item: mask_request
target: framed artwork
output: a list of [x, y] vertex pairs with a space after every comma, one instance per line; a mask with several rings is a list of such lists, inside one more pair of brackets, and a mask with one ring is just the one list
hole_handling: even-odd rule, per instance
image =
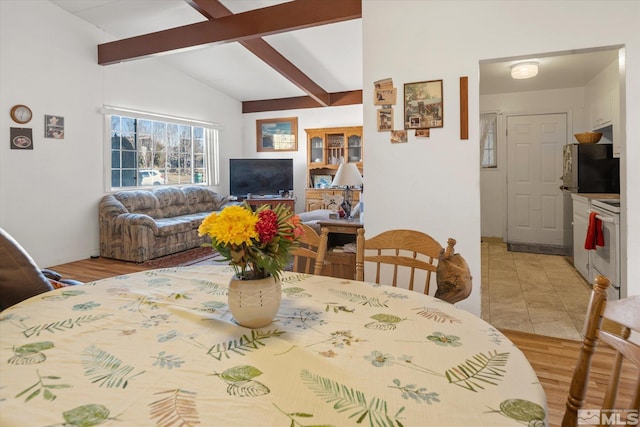
[[44, 122], [45, 133], [44, 137], [47, 138], [60, 139], [64, 139], [64, 117], [51, 115], [45, 115], [45, 124]]
[[383, 108], [377, 110], [377, 128], [378, 132], [391, 131], [393, 127], [394, 118], [393, 115], [393, 108]]
[[404, 129], [417, 129], [436, 128], [443, 127], [443, 89], [442, 80], [435, 80], [412, 83], [406, 83], [404, 86]]
[[32, 128], [15, 128], [11, 127], [10, 130], [10, 149], [19, 149], [23, 150], [27, 149], [32, 150], [33, 146]]
[[257, 152], [286, 151], [297, 151], [297, 116], [290, 118], [286, 118], [258, 120], [256, 122]]
[[313, 184], [314, 188], [328, 188], [330, 187], [333, 180], [333, 176], [329, 175], [313, 175]]

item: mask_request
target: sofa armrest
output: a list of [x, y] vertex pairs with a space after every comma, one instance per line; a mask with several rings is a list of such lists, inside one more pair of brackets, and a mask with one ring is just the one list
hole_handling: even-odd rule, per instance
[[150, 228], [156, 235], [158, 231], [157, 222], [151, 217], [147, 215], [143, 214], [129, 213], [117, 215], [116, 222], [120, 224], [125, 224], [128, 226], [141, 226]]
[[121, 202], [112, 195], [105, 195], [102, 199], [99, 204], [99, 213], [100, 217], [107, 218], [112, 218], [119, 215], [128, 213], [128, 211]]

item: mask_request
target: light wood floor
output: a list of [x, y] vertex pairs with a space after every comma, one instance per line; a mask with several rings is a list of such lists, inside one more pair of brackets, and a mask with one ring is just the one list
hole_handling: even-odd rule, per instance
[[[533, 367], [546, 394], [548, 403], [549, 425], [553, 427], [560, 425], [572, 375], [580, 346], [578, 341], [531, 334], [502, 328], [503, 333], [523, 352]], [[115, 276], [143, 271], [147, 268], [144, 265], [101, 258], [83, 260], [57, 266], [49, 267], [65, 277], [87, 282]], [[594, 356], [590, 386], [587, 397], [586, 408], [599, 408], [609, 377], [609, 371], [614, 353], [607, 347], [598, 347]], [[622, 403], [629, 402], [635, 380], [638, 376], [638, 370], [625, 366], [620, 399]]]

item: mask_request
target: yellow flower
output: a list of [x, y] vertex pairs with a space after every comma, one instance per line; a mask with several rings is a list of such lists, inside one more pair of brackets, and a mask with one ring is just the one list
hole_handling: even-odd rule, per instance
[[258, 222], [258, 217], [248, 210], [240, 206], [229, 206], [219, 213], [213, 213], [204, 219], [198, 230], [200, 236], [207, 234], [215, 241], [222, 244], [237, 245], [246, 244], [250, 246], [252, 243], [252, 239], [258, 236], [254, 226]]
[[299, 244], [298, 224], [300, 219], [285, 205], [278, 205], [272, 209], [266, 205], [258, 207], [255, 212], [252, 207], [246, 203], [241, 206], [235, 205], [228, 206], [220, 212], [214, 212], [204, 218], [198, 229], [199, 236], [207, 236], [211, 237], [211, 242], [202, 245], [212, 247], [222, 255], [234, 269], [238, 277], [247, 278], [263, 278], [269, 275], [279, 278], [284, 269], [290, 261], [290, 250]]

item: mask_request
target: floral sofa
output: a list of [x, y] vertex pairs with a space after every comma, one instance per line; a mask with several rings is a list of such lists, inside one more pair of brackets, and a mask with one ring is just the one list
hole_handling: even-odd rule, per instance
[[219, 211], [229, 204], [238, 203], [229, 201], [227, 197], [201, 186], [190, 186], [186, 187], [164, 187], [148, 190], [125, 190], [104, 196], [99, 204], [100, 256], [127, 261], [140, 262], [197, 247], [206, 241], [206, 237], [199, 237], [197, 230], [202, 220], [213, 211]]

